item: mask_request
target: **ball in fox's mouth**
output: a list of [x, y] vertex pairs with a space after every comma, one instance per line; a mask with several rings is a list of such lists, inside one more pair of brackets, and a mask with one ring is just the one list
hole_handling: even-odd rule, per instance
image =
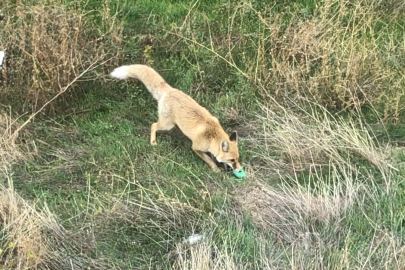
[[238, 170], [234, 170], [232, 171], [235, 176], [239, 178], [243, 178], [245, 175], [244, 169], [242, 166], [241, 170], [237, 171]]

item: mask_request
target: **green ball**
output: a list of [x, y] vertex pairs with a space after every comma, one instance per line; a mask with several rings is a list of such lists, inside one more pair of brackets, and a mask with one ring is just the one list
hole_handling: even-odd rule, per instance
[[245, 176], [244, 168], [242, 167], [243, 168], [239, 171], [233, 170], [233, 173], [236, 177], [241, 178]]

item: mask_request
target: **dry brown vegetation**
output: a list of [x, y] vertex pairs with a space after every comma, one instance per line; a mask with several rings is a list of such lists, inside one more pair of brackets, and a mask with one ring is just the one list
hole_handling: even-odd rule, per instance
[[22, 198], [17, 194], [12, 186], [12, 179], [9, 177], [8, 188], [0, 184], [0, 218], [1, 236], [3, 245], [0, 249], [0, 262], [7, 269], [84, 269], [88, 267], [92, 269], [111, 269], [107, 262], [102, 259], [94, 260], [84, 254], [83, 249], [84, 245], [83, 238], [78, 237], [76, 233], [69, 232], [59, 223], [57, 219], [46, 207], [39, 211], [36, 209], [36, 205], [28, 202]]
[[403, 60], [402, 53], [403, 49], [398, 43], [398, 36], [389, 34], [389, 30], [384, 34], [376, 34], [376, 23], [380, 21], [383, 14], [380, 9], [380, 1], [334, 1], [328, 0], [316, 8], [314, 18], [307, 20], [300, 19], [298, 14], [292, 16], [287, 26], [280, 23], [283, 15], [263, 17], [256, 11], [264, 27], [263, 33], [265, 37], [257, 52], [255, 64], [251, 69], [256, 71], [255, 77], [260, 83], [263, 93], [270, 96], [281, 95], [301, 97], [306, 96], [317, 103], [331, 109], [339, 109], [348, 107], [359, 109], [364, 103], [373, 106], [379, 105], [383, 106], [386, 120], [398, 120], [399, 114], [403, 109], [404, 93], [402, 89], [405, 82], [403, 76], [398, 76], [397, 70], [400, 64], [394, 62]]
[[48, 245], [41, 231], [44, 226], [52, 217], [45, 215], [39, 215], [32, 206], [28, 204], [16, 194], [12, 188], [7, 188], [1, 187], [0, 206], [0, 218], [2, 229], [2, 237], [5, 241], [1, 253], [1, 263], [8, 268], [15, 267], [15, 269], [35, 268], [44, 261], [45, 257], [49, 254]]
[[[92, 16], [89, 12], [64, 5], [59, 1], [38, 1], [34, 3], [24, 4], [19, 1], [15, 4], [11, 1], [6, 1], [0, 5], [2, 12], [2, 16], [0, 32], [0, 48], [7, 48], [5, 65], [2, 71], [3, 76], [0, 94], [3, 98], [12, 100], [18, 97], [18, 106], [14, 106], [14, 110], [19, 109], [24, 111], [33, 112], [41, 108], [46, 102], [59, 93], [74, 80], [78, 78], [82, 72], [90, 67], [94, 69], [97, 64], [103, 63], [119, 54], [115, 46], [119, 46], [121, 29], [114, 17], [109, 15], [109, 9], [105, 13], [93, 15], [101, 17], [101, 25], [96, 26], [86, 18]], [[94, 71], [87, 73], [85, 80], [96, 80], [103, 76]], [[47, 109], [57, 105], [54, 101]], [[99, 29], [103, 29], [104, 33], [99, 33]], [[73, 94], [69, 93], [65, 98]]]
[[[354, 183], [359, 179], [352, 179], [350, 172], [347, 172], [336, 179], [332, 187], [326, 184], [320, 175], [313, 176], [313, 181], [316, 188], [310, 188], [294, 183], [295, 179], [284, 179], [285, 183], [291, 182], [289, 186], [283, 186], [280, 188], [274, 188], [259, 182], [251, 184], [237, 191], [233, 198], [237, 206], [237, 209], [241, 209], [244, 213], [248, 213], [253, 222], [267, 230], [271, 230], [276, 236], [277, 240], [290, 244], [308, 241], [308, 234], [310, 234], [311, 226], [316, 223], [328, 226], [332, 221], [340, 218], [345, 212], [348, 209], [358, 201], [357, 196], [362, 185]], [[335, 171], [331, 173], [339, 174]]]
[[256, 141], [265, 154], [262, 157], [270, 164], [274, 164], [275, 160], [271, 158], [271, 151], [277, 152], [277, 156], [282, 157], [284, 162], [288, 163], [296, 171], [307, 170], [317, 166], [328, 166], [332, 164], [350, 167], [352, 167], [352, 159], [362, 159], [366, 160], [378, 168], [383, 170], [392, 166], [386, 161], [385, 148], [379, 144], [372, 132], [356, 117], [351, 120], [347, 120], [336, 118], [329, 114], [325, 108], [317, 106], [306, 112], [303, 109], [304, 116], [284, 108], [281, 110], [272, 110], [268, 107], [263, 107], [263, 113], [258, 116], [259, 121], [257, 126], [261, 125], [260, 135], [256, 134], [252, 140]]
[[224, 270], [228, 270], [245, 269], [245, 266], [238, 265], [234, 260], [233, 255], [228, 253], [225, 249], [221, 249], [216, 246], [215, 243], [209, 240], [203, 240], [203, 241], [193, 245], [189, 245], [184, 243], [180, 243], [176, 246], [175, 255], [176, 259], [173, 265], [173, 269], [180, 270]]
[[[208, 40], [200, 39], [194, 29], [193, 20], [186, 20], [182, 27], [173, 32], [191, 46], [197, 45], [209, 51], [214, 62], [219, 58], [234, 68], [239, 73], [252, 82], [267, 102], [272, 103], [276, 100], [292, 107], [299, 103], [306, 104], [306, 99], [334, 111], [340, 111], [347, 109], [359, 110], [364, 104], [376, 109], [379, 116], [388, 122], [397, 122], [404, 109], [405, 99], [404, 87], [405, 79], [398, 70], [403, 69], [405, 45], [402, 41], [402, 28], [396, 22], [404, 17], [402, 12], [390, 12], [405, 5], [397, 3], [388, 4], [384, 1], [376, 0], [339, 1], [327, 0], [316, 5], [313, 12], [314, 16], [293, 12], [287, 8], [274, 13], [272, 5], [265, 6], [263, 10], [256, 10], [250, 2], [241, 1], [225, 12], [230, 15], [227, 27], [227, 37], [219, 38], [211, 33]], [[249, 26], [254, 23], [255, 29], [253, 34], [242, 27]], [[202, 18], [209, 28], [212, 24], [207, 18]], [[391, 20], [387, 24], [387, 17]]]
[[23, 152], [22, 147], [17, 144], [16, 141], [17, 137], [13, 136], [14, 131], [18, 128], [17, 120], [6, 114], [0, 114], [0, 175], [9, 169], [12, 164], [20, 160], [23, 160], [29, 157], [29, 152]]

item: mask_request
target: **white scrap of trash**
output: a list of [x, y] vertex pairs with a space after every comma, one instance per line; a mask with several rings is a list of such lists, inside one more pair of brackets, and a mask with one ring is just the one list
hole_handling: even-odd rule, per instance
[[183, 241], [185, 243], [192, 245], [204, 239], [206, 237], [202, 234], [194, 234], [190, 236]]
[[2, 69], [4, 57], [5, 57], [5, 50], [1, 51], [0, 52], [0, 71]]

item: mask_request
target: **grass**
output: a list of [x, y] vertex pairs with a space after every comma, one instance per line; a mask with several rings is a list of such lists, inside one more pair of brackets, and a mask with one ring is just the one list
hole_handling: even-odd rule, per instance
[[[1, 71], [0, 94], [7, 94], [1, 101], [0, 135], [0, 262], [4, 269], [377, 269], [402, 269], [405, 262], [404, 233], [405, 158], [403, 132], [404, 114], [403, 45], [404, 5], [397, 1], [382, 4], [378, 1], [309, 1], [299, 0], [286, 4], [279, 1], [115, 1], [54, 1], [0, 3], [1, 25], [0, 48], [8, 47], [5, 68]], [[227, 131], [237, 130], [240, 138], [239, 151], [248, 176], [240, 180], [225, 171], [214, 173], [191, 150], [191, 142], [177, 129], [159, 134], [156, 148], [149, 145], [150, 126], [157, 118], [155, 101], [139, 82], [110, 80], [107, 75], [116, 65], [141, 62], [155, 67], [171, 85], [186, 92], [217, 116]], [[199, 242], [190, 245], [189, 236], [202, 236]], [[48, 50], [49, 45], [55, 46], [48, 58], [40, 57]], [[57, 40], [66, 39], [66, 47]]]

